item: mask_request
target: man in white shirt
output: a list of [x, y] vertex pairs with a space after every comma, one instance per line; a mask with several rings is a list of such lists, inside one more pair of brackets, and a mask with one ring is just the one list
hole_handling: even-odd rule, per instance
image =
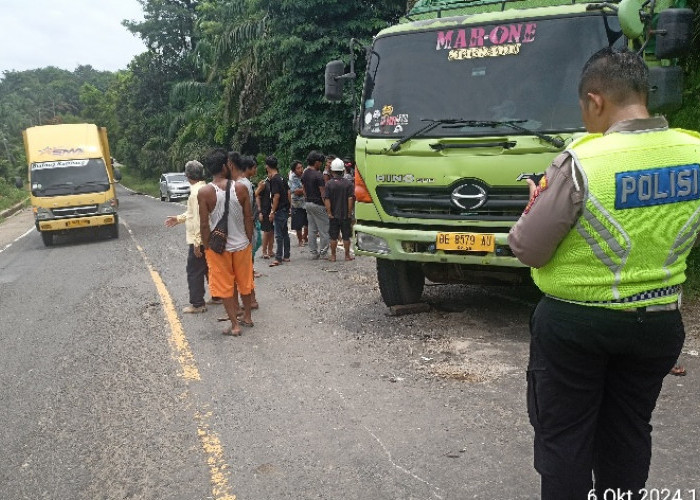
[[[204, 297], [205, 293], [205, 287], [204, 283], [208, 273], [208, 268], [203, 249], [200, 231], [199, 205], [197, 198], [197, 194], [200, 188], [206, 185], [204, 181], [204, 168], [202, 164], [194, 159], [185, 164], [185, 174], [190, 184], [190, 193], [187, 204], [187, 210], [180, 215], [168, 217], [165, 222], [166, 227], [172, 227], [185, 222], [186, 232], [186, 241], [189, 247], [186, 271], [188, 282], [190, 305], [183, 308], [182, 312], [191, 314], [204, 313], [207, 309]], [[221, 303], [220, 299], [212, 298], [208, 303], [217, 304]]]

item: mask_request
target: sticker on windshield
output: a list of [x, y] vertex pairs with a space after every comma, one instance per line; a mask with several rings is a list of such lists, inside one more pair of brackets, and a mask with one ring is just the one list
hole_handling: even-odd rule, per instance
[[82, 167], [88, 164], [89, 160], [85, 159], [86, 160], [71, 160], [50, 162], [34, 163], [33, 162], [31, 170], [38, 170], [56, 168], [78, 167]]
[[475, 27], [437, 32], [436, 51], [448, 50], [448, 61], [496, 57], [519, 54], [523, 44], [531, 43], [535, 40], [537, 23], [521, 23], [495, 26], [491, 28], [483, 27]]
[[[379, 127], [381, 127], [382, 132], [386, 134], [395, 133], [403, 133], [405, 126], [409, 124], [409, 114], [397, 114], [395, 115], [382, 115], [379, 121]], [[385, 106], [385, 109], [389, 107], [393, 113], [393, 106]]]

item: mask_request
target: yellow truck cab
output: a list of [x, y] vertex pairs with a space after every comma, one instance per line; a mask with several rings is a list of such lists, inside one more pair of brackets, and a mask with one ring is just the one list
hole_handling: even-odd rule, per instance
[[118, 238], [118, 203], [115, 184], [120, 178], [118, 170], [116, 177], [112, 165], [106, 130], [93, 124], [63, 124], [31, 127], [23, 131], [24, 142], [27, 160], [32, 205], [35, 216], [35, 224], [46, 246], [52, 246], [56, 234], [80, 228], [105, 228], [110, 238]]

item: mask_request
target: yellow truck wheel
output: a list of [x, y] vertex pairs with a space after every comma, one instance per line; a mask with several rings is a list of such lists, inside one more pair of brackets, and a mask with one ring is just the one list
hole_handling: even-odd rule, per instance
[[50, 247], [53, 246], [54, 242], [54, 236], [53, 232], [47, 231], [42, 231], [41, 235], [43, 242], [46, 247]]

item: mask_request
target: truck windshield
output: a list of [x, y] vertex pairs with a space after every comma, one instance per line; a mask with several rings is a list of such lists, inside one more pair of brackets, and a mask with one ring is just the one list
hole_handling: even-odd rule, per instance
[[103, 192], [109, 189], [110, 184], [105, 164], [102, 159], [87, 159], [83, 160], [70, 160], [50, 162], [34, 163], [31, 167], [31, 188], [34, 196], [56, 196], [72, 194]]
[[[560, 132], [583, 130], [578, 104], [577, 87], [580, 73], [586, 60], [601, 47], [621, 45], [623, 40], [617, 19], [598, 12], [575, 16], [473, 25], [461, 24], [456, 26], [380, 37], [375, 41], [368, 65], [364, 92], [362, 135], [373, 137], [404, 137], [425, 126], [425, 121], [458, 117], [464, 120], [505, 122], [516, 120], [522, 128], [544, 132]], [[447, 124], [433, 128], [420, 135], [437, 136], [491, 135], [513, 133], [513, 129], [506, 126], [480, 127]]]

